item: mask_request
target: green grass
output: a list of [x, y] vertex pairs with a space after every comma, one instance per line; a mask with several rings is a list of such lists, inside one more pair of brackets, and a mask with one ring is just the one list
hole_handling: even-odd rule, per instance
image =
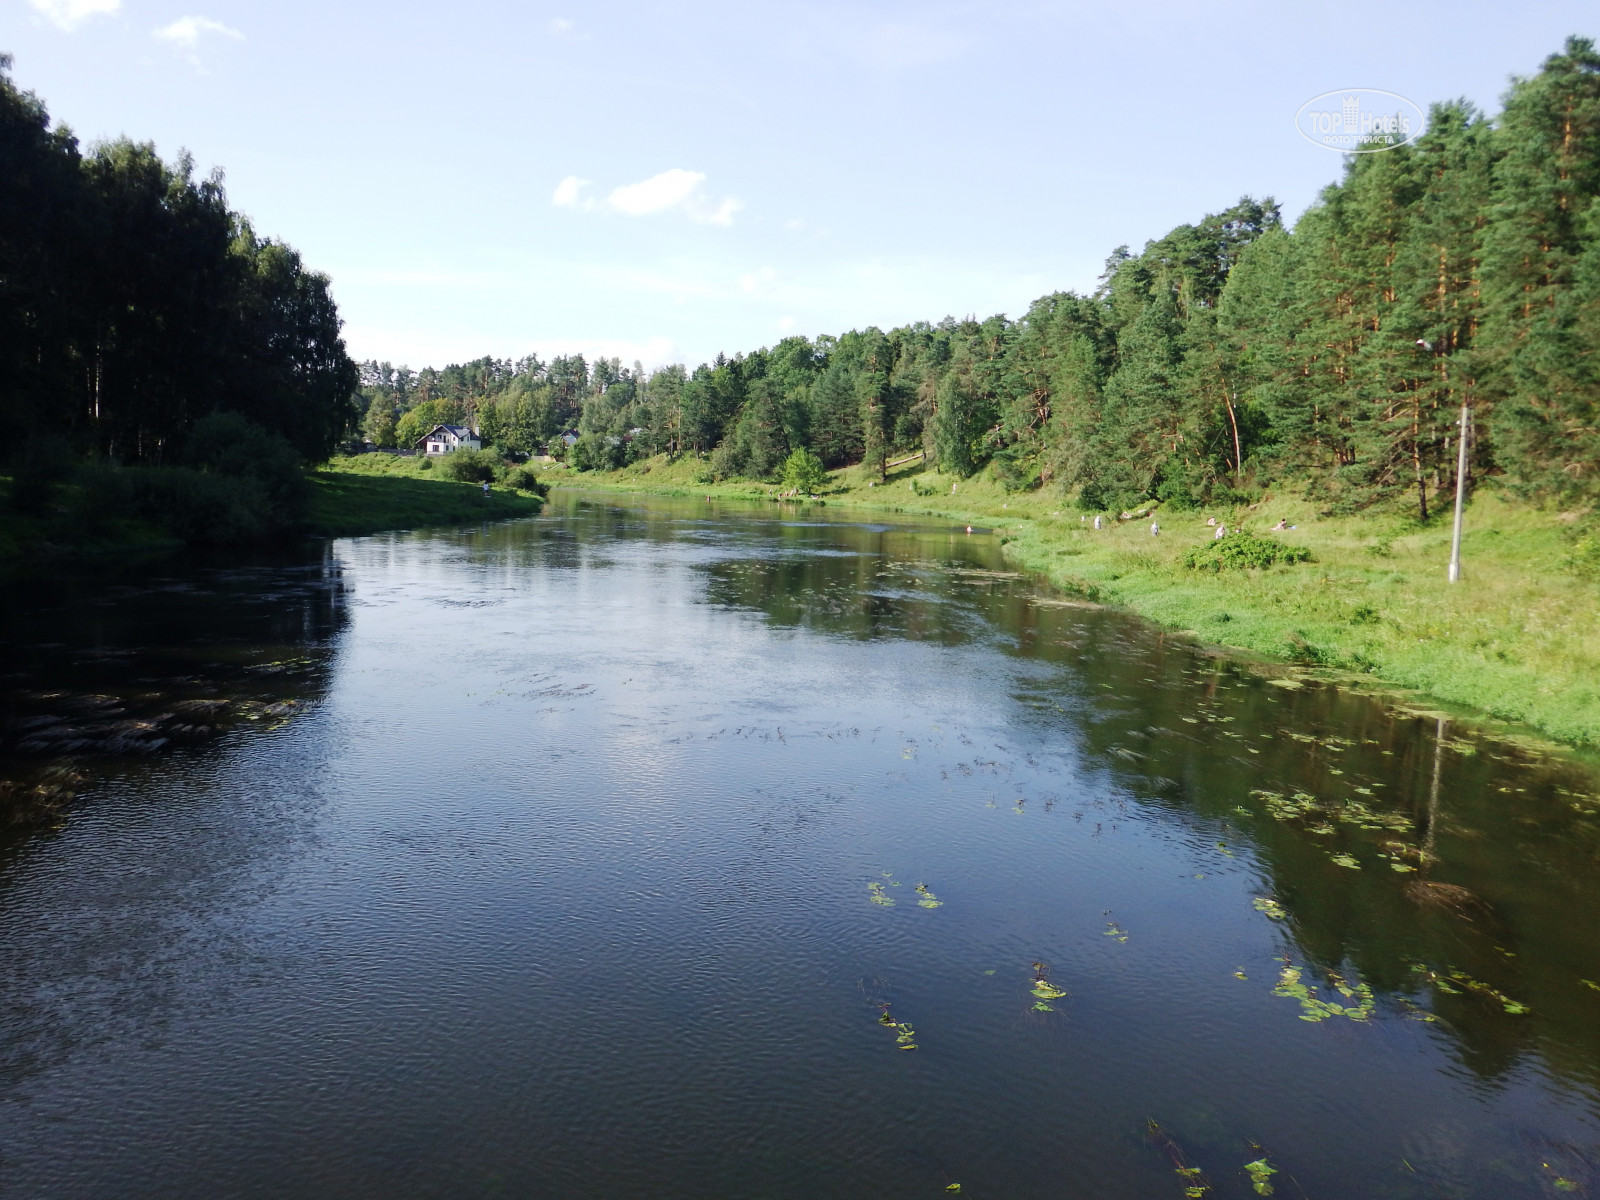
[[[332, 460], [328, 468], [308, 475], [309, 499], [307, 518], [298, 532], [326, 536], [352, 536], [387, 530], [481, 522], [535, 514], [543, 507], [541, 498], [496, 484], [485, 498], [479, 484], [454, 482], [418, 468], [416, 459], [366, 454], [357, 458]], [[11, 478], [0, 475], [0, 562], [163, 556], [185, 548], [185, 541], [158, 522], [82, 506], [79, 484], [67, 480], [41, 513], [15, 513], [10, 500]]]
[[[1328, 519], [1301, 496], [1271, 493], [1258, 505], [1187, 513], [1155, 510], [1163, 532], [1152, 538], [1150, 520], [1111, 521], [1099, 532], [1060, 495], [1041, 490], [1010, 493], [985, 476], [962, 480], [925, 470], [916, 461], [891, 472], [887, 483], [875, 486], [858, 466], [832, 472], [826, 503], [942, 516], [996, 531], [1014, 563], [1093, 600], [1125, 608], [1209, 644], [1401, 687], [1537, 729], [1553, 739], [1575, 745], [1600, 746], [1600, 585], [1566, 568], [1573, 516], [1512, 503], [1488, 490], [1479, 493], [1467, 512], [1462, 582], [1448, 584], [1449, 514], [1423, 524], [1397, 511]], [[1183, 566], [1184, 553], [1214, 536], [1207, 516], [1261, 534], [1285, 517], [1298, 529], [1271, 535], [1310, 551], [1313, 561], [1244, 571], [1197, 571]], [[704, 461], [656, 459], [606, 474], [547, 475], [555, 484], [735, 498], [775, 497], [777, 486], [744, 482], [695, 483]]]
[[327, 536], [352, 536], [388, 530], [469, 523], [537, 514], [544, 502], [536, 496], [496, 486], [485, 497], [480, 484], [454, 482], [416, 468], [417, 459], [401, 459], [387, 455], [364, 455], [357, 458], [337, 458], [311, 477], [311, 500], [306, 532]]

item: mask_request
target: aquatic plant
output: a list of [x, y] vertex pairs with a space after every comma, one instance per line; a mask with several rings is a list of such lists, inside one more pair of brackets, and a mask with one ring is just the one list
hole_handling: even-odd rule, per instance
[[1049, 967], [1041, 962], [1033, 962], [1033, 972], [1031, 994], [1037, 998], [1032, 1006], [1033, 1011], [1046, 1012], [1056, 1011], [1049, 1001], [1065, 998], [1069, 993], [1057, 987], [1048, 979]]
[[1491, 1000], [1500, 1005], [1510, 1015], [1524, 1015], [1530, 1011], [1529, 1006], [1508, 996], [1492, 986], [1469, 975], [1465, 972], [1453, 969], [1438, 970], [1420, 962], [1413, 962], [1410, 969], [1433, 986], [1435, 990], [1447, 994], [1472, 993]]
[[920, 897], [917, 903], [921, 907], [930, 909], [939, 907], [943, 904], [925, 883], [918, 883], [915, 888]]
[[1147, 1119], [1147, 1137], [1166, 1153], [1183, 1185], [1182, 1195], [1190, 1200], [1200, 1200], [1211, 1192], [1212, 1186], [1200, 1168], [1191, 1164], [1173, 1136], [1153, 1119]]
[[1274, 920], [1282, 921], [1287, 919], [1287, 912], [1276, 899], [1265, 897], [1255, 897], [1252, 902], [1254, 908]]
[[875, 881], [870, 881], [867, 885], [870, 901], [877, 905], [886, 907], [892, 906], [896, 903], [894, 899], [886, 894], [882, 883]]
[[1271, 1165], [1268, 1159], [1264, 1156], [1256, 1160], [1245, 1164], [1243, 1169], [1247, 1172], [1251, 1180], [1252, 1188], [1257, 1194], [1266, 1196], [1274, 1194], [1274, 1188], [1270, 1180], [1271, 1176], [1277, 1173], [1277, 1169]]
[[906, 1051], [918, 1049], [915, 1039], [915, 1031], [909, 1023], [898, 1021], [890, 1015], [889, 1006], [886, 1002], [880, 1006], [881, 1011], [878, 1020], [879, 1024], [895, 1031], [897, 1046], [899, 1050]]
[[1329, 985], [1350, 1003], [1343, 1004], [1320, 998], [1317, 987], [1303, 983], [1304, 975], [1301, 969], [1284, 960], [1278, 983], [1273, 990], [1274, 995], [1295, 999], [1301, 1007], [1300, 1019], [1311, 1022], [1319, 1022], [1335, 1016], [1344, 1016], [1352, 1020], [1365, 1021], [1372, 1016], [1375, 1006], [1375, 998], [1370, 986], [1361, 981], [1351, 984], [1336, 972], [1328, 972]]

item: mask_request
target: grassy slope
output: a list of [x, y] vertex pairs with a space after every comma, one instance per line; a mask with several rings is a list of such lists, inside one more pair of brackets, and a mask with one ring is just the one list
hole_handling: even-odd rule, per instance
[[539, 511], [543, 502], [536, 496], [496, 486], [485, 497], [479, 484], [454, 482], [419, 468], [419, 459], [384, 455], [332, 459], [328, 467], [312, 476], [312, 498], [306, 532], [330, 536], [360, 535], [384, 530], [465, 523], [530, 515]]
[[[1096, 532], [1058, 496], [1028, 492], [1008, 494], [987, 479], [957, 480], [911, 464], [891, 472], [888, 484], [871, 487], [859, 467], [835, 471], [827, 502], [944, 516], [994, 529], [1008, 539], [1004, 550], [1021, 567], [1038, 571], [1060, 586], [1139, 612], [1167, 627], [1190, 632], [1205, 642], [1357, 673], [1526, 724], [1568, 743], [1600, 746], [1600, 588], [1564, 569], [1563, 516], [1480, 494], [1467, 513], [1462, 583], [1446, 583], [1450, 531], [1448, 515], [1424, 525], [1396, 513], [1322, 519], [1314, 506], [1294, 496], [1270, 496], [1256, 508], [1158, 513], [1163, 533], [1151, 537], [1148, 517]], [[1182, 551], [1211, 537], [1207, 515], [1261, 533], [1285, 516], [1299, 529], [1276, 536], [1310, 548], [1314, 562], [1219, 576], [1182, 567]], [[702, 462], [656, 459], [605, 475], [546, 476], [557, 484], [737, 497], [772, 496], [778, 489], [767, 484], [695, 484]]]
[[[486, 500], [479, 485], [450, 481], [416, 468], [416, 460], [374, 455], [353, 459], [334, 459], [325, 470], [310, 475], [310, 503], [305, 533], [328, 536], [352, 536], [388, 530], [468, 523], [530, 515], [539, 511], [543, 502], [535, 496], [496, 486]], [[94, 528], [85, 528], [81, 520], [58, 508], [36, 515], [22, 516], [9, 511], [10, 477], [0, 476], [0, 562], [62, 558], [162, 556], [183, 549], [185, 543], [157, 524], [108, 513], [99, 515]]]

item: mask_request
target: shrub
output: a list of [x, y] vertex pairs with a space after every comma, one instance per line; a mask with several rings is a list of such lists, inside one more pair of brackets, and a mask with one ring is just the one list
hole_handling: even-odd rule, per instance
[[497, 462], [492, 452], [461, 449], [450, 453], [443, 458], [440, 469], [447, 478], [463, 482], [492, 482], [496, 477]]
[[224, 545], [260, 540], [278, 531], [270, 516], [271, 502], [260, 480], [210, 473], [186, 467], [157, 468], [97, 466], [81, 470], [72, 515], [81, 526], [97, 530], [116, 518], [131, 517], [151, 523], [189, 544]]
[[1244, 531], [1240, 531], [1189, 549], [1184, 556], [1184, 565], [1189, 568], [1217, 571], [1267, 567], [1279, 563], [1293, 563], [1309, 561], [1311, 556], [1307, 549]]
[[827, 483], [827, 472], [820, 458], [802, 446], [793, 451], [784, 462], [782, 483], [785, 488], [807, 494], [815, 493]]
[[260, 518], [263, 527], [288, 528], [303, 519], [308, 499], [307, 485], [299, 456], [286, 439], [253, 423], [235, 413], [218, 412], [199, 420], [191, 430], [184, 446], [184, 464], [208, 475], [254, 481], [256, 489], [233, 490], [234, 497], [258, 493], [262, 507]]
[[71, 475], [74, 465], [71, 449], [63, 439], [50, 437], [35, 437], [28, 440], [14, 462], [10, 502], [12, 509], [20, 514], [37, 515], [47, 511], [59, 485]]
[[535, 471], [527, 465], [514, 465], [507, 469], [503, 478], [504, 484], [515, 489], [532, 493], [541, 497], [549, 496], [549, 485], [539, 480]]

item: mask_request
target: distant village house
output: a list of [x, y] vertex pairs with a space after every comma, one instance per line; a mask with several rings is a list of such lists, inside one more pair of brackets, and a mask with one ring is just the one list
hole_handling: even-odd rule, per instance
[[467, 427], [457, 425], [441, 424], [436, 426], [418, 441], [418, 446], [429, 456], [448, 454], [456, 450], [467, 449], [476, 451], [482, 449], [482, 441], [478, 432]]

